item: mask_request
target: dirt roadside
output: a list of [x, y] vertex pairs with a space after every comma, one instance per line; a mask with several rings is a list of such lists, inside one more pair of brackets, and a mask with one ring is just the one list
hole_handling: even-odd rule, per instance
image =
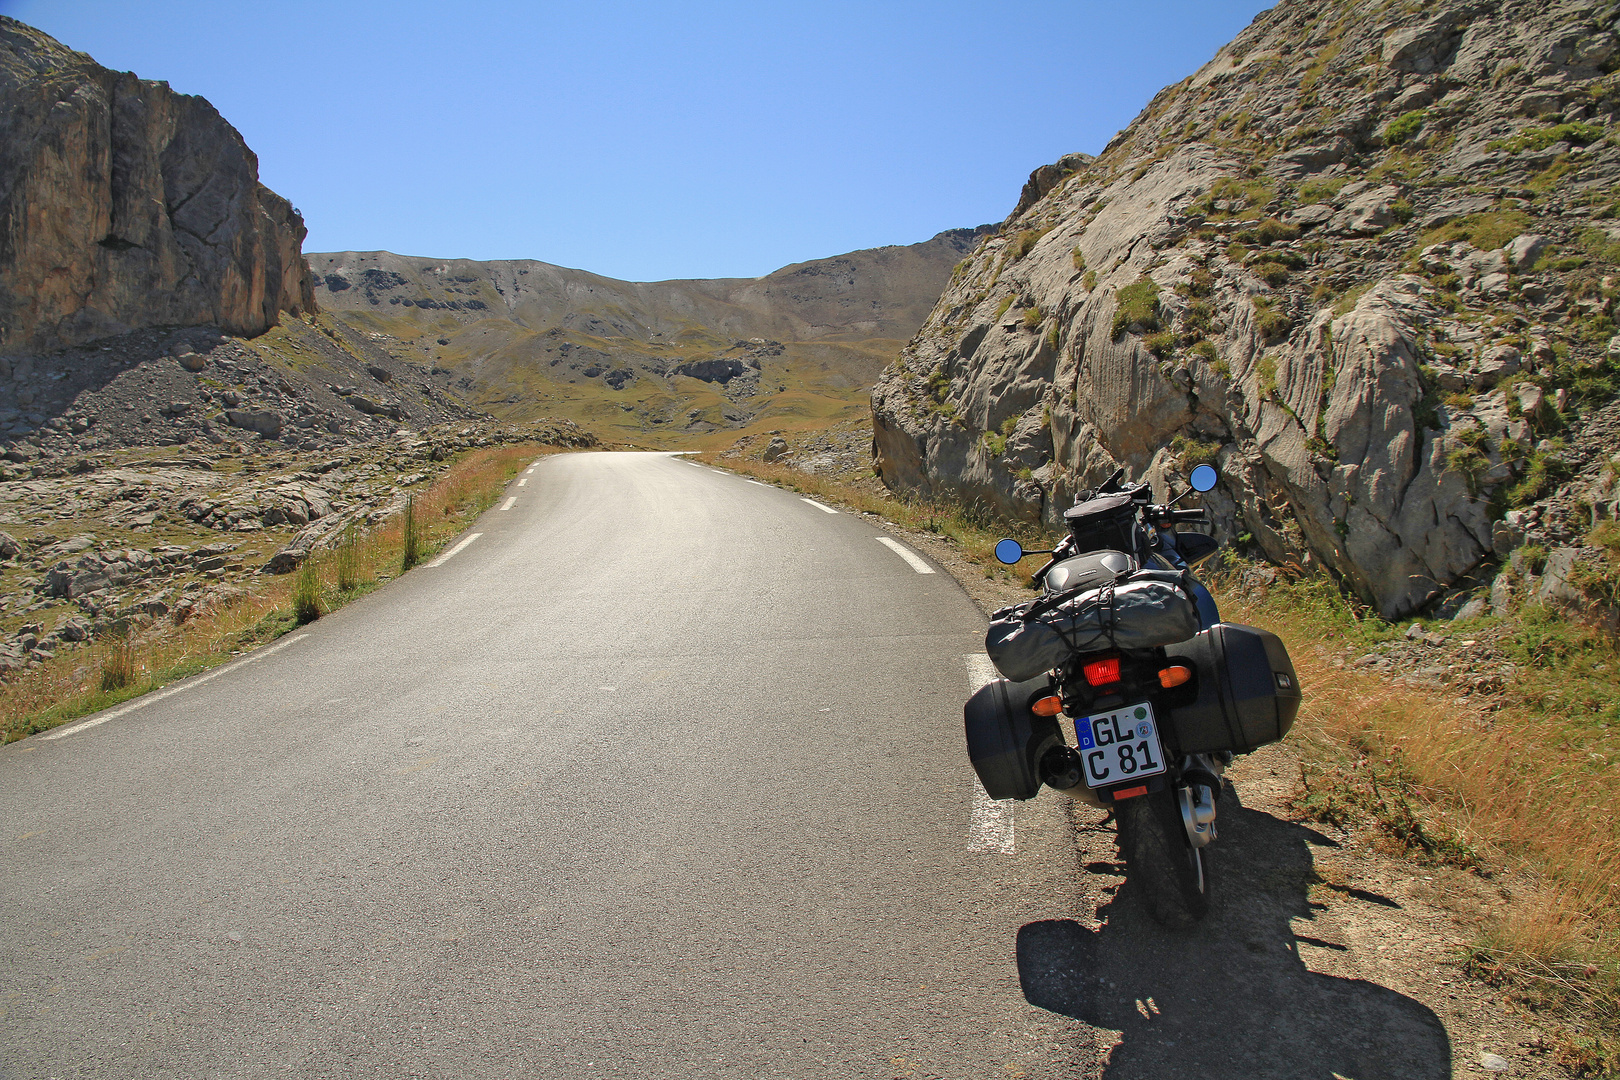
[[[1212, 850], [1213, 908], [1201, 927], [1188, 934], [1171, 934], [1153, 923], [1124, 880], [1110, 815], [1075, 803], [1070, 813], [1085, 885], [1069, 919], [1026, 925], [1018, 941], [1025, 996], [1033, 1003], [1094, 1025], [1106, 1080], [1194, 1075], [1237, 1078], [1421, 1078], [1499, 1076], [1561, 1078], [1574, 1075], [1553, 1061], [1554, 1041], [1500, 992], [1463, 971], [1464, 946], [1494, 909], [1523, 882], [1426, 864], [1380, 849], [1379, 833], [1304, 823], [1290, 807], [1300, 779], [1300, 748], [1291, 739], [1237, 760], [1220, 809], [1220, 838]], [[866, 517], [948, 570], [985, 613], [1032, 596], [1013, 582], [990, 578], [946, 536], [900, 527], [869, 513]]]

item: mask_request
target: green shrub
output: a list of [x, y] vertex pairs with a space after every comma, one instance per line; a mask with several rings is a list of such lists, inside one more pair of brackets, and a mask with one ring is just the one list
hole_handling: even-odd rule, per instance
[[1274, 354], [1267, 353], [1262, 355], [1257, 364], [1256, 370], [1258, 375], [1259, 389], [1262, 395], [1269, 396], [1275, 393], [1277, 389], [1277, 363]]
[[1189, 470], [1199, 464], [1213, 464], [1217, 459], [1221, 444], [1214, 442], [1204, 442], [1192, 437], [1178, 434], [1171, 441], [1171, 451], [1178, 457], [1182, 470]]
[[1524, 475], [1506, 494], [1508, 505], [1520, 507], [1527, 506], [1552, 493], [1560, 483], [1570, 477], [1571, 471], [1567, 463], [1550, 453], [1538, 451], [1532, 453]]
[[1177, 284], [1175, 288], [1176, 294], [1186, 298], [1204, 298], [1212, 295], [1216, 278], [1212, 272], [1202, 267], [1195, 267], [1190, 274], [1189, 281]]
[[1074, 268], [1077, 272], [1086, 271], [1086, 261], [1079, 245], [1077, 243], [1072, 252], [1072, 260]]
[[1159, 330], [1159, 288], [1152, 278], [1144, 274], [1129, 286], [1119, 289], [1116, 298], [1117, 305], [1112, 327], [1112, 335], [1116, 338], [1132, 325], [1139, 325], [1148, 331]]
[[1274, 299], [1262, 296], [1253, 298], [1253, 305], [1255, 312], [1255, 324], [1264, 339], [1270, 339], [1286, 334], [1292, 325], [1289, 316], [1278, 308]]
[[1445, 470], [1463, 475], [1471, 496], [1477, 496], [1480, 481], [1489, 469], [1491, 464], [1488, 456], [1480, 445], [1464, 443], [1451, 448], [1446, 455]]
[[1290, 272], [1289, 268], [1281, 263], [1268, 261], [1260, 263], [1252, 268], [1254, 273], [1270, 286], [1275, 287], [1285, 284], [1289, 278]]
[[1082, 283], [1085, 289], [1089, 292], [1095, 290], [1097, 283], [1097, 273], [1093, 270], [1087, 270], [1083, 276]]
[[1285, 224], [1275, 218], [1268, 217], [1260, 220], [1253, 227], [1243, 230], [1237, 234], [1237, 238], [1245, 243], [1264, 245], [1270, 245], [1278, 242], [1295, 240], [1300, 234], [1300, 230], [1296, 227]]
[[352, 521], [345, 529], [335, 554], [334, 565], [337, 589], [341, 592], [350, 591], [358, 585], [359, 573], [358, 539], [356, 525]]
[[1217, 348], [1213, 342], [1206, 339], [1194, 344], [1191, 348], [1191, 352], [1212, 366], [1222, 365]]
[[1144, 342], [1147, 349], [1155, 356], [1162, 359], [1168, 357], [1173, 351], [1178, 337], [1173, 331], [1161, 331], [1145, 337]]
[[1038, 242], [1042, 238], [1050, 232], [1056, 226], [1049, 226], [1045, 228], [1025, 230], [1018, 233], [1008, 248], [1011, 260], [1015, 261], [1022, 258], [1028, 254]]
[[1032, 305], [1024, 312], [1023, 321], [1026, 329], [1032, 330], [1038, 327], [1042, 321], [1043, 317], [1042, 313], [1038, 305]]
[[298, 624], [306, 624], [319, 618], [322, 613], [322, 596], [321, 584], [313, 555], [305, 558], [300, 567], [294, 582], [292, 597], [293, 614]]
[[403, 531], [402, 572], [407, 571], [416, 565], [420, 560], [422, 538], [420, 524], [415, 513], [414, 494], [407, 495], [403, 519]]
[[1370, 282], [1354, 287], [1348, 291], [1334, 304], [1333, 311], [1336, 316], [1342, 316], [1353, 310], [1359, 301], [1372, 287], [1374, 283]]
[[1415, 110], [1406, 113], [1386, 125], [1384, 132], [1384, 139], [1387, 145], [1392, 146], [1398, 145], [1410, 139], [1424, 124], [1426, 117], [1426, 110]]
[[1423, 234], [1414, 246], [1412, 254], [1432, 244], [1464, 239], [1480, 250], [1488, 251], [1500, 248], [1515, 237], [1532, 227], [1532, 219], [1526, 212], [1515, 210], [1497, 210], [1466, 216]]
[[1522, 564], [1529, 573], [1540, 575], [1545, 568], [1547, 556], [1546, 548], [1538, 544], [1528, 544], [1519, 549]]
[[133, 684], [137, 673], [133, 643], [128, 635], [117, 637], [111, 644], [101, 663], [100, 678], [100, 687], [103, 693], [123, 689]]
[[1620, 240], [1615, 240], [1604, 230], [1597, 228], [1586, 228], [1579, 233], [1578, 240], [1582, 248], [1594, 258], [1602, 262], [1614, 264], [1620, 263]]
[[1315, 180], [1306, 183], [1299, 189], [1298, 197], [1301, 203], [1319, 203], [1331, 200], [1348, 182], [1349, 176], [1340, 176], [1331, 178]]
[[1509, 139], [1495, 140], [1488, 144], [1490, 149], [1504, 149], [1516, 154], [1525, 150], [1543, 150], [1557, 142], [1569, 142], [1576, 145], [1585, 146], [1597, 141], [1606, 133], [1601, 125], [1576, 122], [1524, 130]]

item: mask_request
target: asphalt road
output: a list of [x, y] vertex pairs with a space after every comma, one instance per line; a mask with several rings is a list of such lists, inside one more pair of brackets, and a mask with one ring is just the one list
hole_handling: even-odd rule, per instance
[[80, 1077], [998, 1077], [1066, 1075], [1093, 1063], [1089, 1028], [1024, 999], [1015, 952], [1021, 926], [1076, 915], [1076, 853], [1061, 799], [1019, 806], [1017, 824], [975, 795], [959, 725], [985, 622], [950, 576], [920, 572], [867, 521], [674, 456], [578, 453], [545, 459], [475, 526], [473, 542], [250, 658], [98, 724], [69, 727], [0, 750], [0, 1077]]

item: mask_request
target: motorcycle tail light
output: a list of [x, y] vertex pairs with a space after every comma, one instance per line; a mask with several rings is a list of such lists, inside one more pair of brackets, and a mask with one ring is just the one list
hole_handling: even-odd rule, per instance
[[1089, 684], [1095, 688], [1120, 681], [1120, 658], [1116, 656], [1091, 662], [1084, 665], [1083, 674]]
[[1057, 716], [1062, 710], [1062, 701], [1060, 697], [1054, 695], [1041, 698], [1031, 706], [1031, 710], [1036, 716], [1049, 717]]
[[1192, 677], [1193, 673], [1190, 668], [1179, 665], [1175, 665], [1158, 671], [1158, 677], [1162, 686], [1167, 689], [1182, 685], [1189, 681]]
[[1145, 785], [1140, 785], [1135, 787], [1117, 790], [1112, 793], [1113, 801], [1118, 802], [1126, 799], [1148, 794], [1148, 787]]

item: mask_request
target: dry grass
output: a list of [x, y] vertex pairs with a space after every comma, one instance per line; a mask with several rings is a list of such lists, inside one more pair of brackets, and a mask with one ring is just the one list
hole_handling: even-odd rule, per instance
[[[165, 618], [134, 629], [128, 637], [110, 639], [60, 656], [7, 682], [0, 706], [0, 730], [6, 743], [100, 710], [214, 666], [293, 629], [307, 615], [329, 611], [373, 589], [399, 571], [404, 548], [403, 514], [395, 514], [370, 532], [348, 531], [333, 550], [314, 552], [299, 574], [252, 581], [240, 592], [194, 614], [178, 627]], [[474, 451], [460, 457], [412, 503], [420, 557], [426, 560], [498, 499], [507, 481], [539, 455], [557, 452], [555, 447], [520, 445]]]
[[[1350, 606], [1326, 581], [1285, 582], [1259, 595], [1226, 589], [1218, 575], [1213, 583], [1226, 619], [1274, 628], [1286, 641], [1307, 694], [1297, 730], [1305, 765], [1300, 808], [1321, 819], [1374, 824], [1390, 843], [1421, 859], [1525, 873], [1535, 886], [1513, 892], [1481, 931], [1470, 956], [1475, 973], [1514, 988], [1525, 1004], [1583, 1018], [1590, 1032], [1561, 1042], [1566, 1063], [1578, 1073], [1620, 1068], [1620, 772], [1614, 768], [1614, 734], [1592, 709], [1561, 709], [1554, 684], [1579, 682], [1579, 665], [1554, 663], [1527, 666], [1499, 701], [1459, 699], [1455, 691], [1394, 686], [1386, 677], [1342, 666], [1348, 653], [1392, 628]], [[1620, 648], [1576, 624], [1563, 623], [1558, 632], [1610, 657], [1594, 662], [1599, 671], [1620, 669]], [[1515, 632], [1545, 636], [1554, 622], [1543, 611], [1523, 615]]]

